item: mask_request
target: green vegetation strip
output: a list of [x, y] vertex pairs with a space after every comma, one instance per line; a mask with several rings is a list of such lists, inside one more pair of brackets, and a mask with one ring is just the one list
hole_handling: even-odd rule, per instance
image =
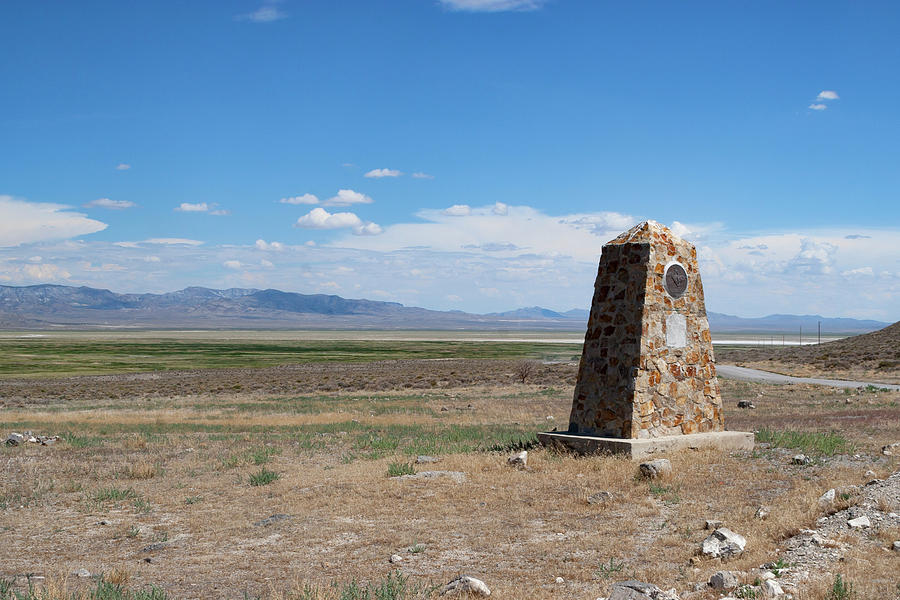
[[791, 430], [781, 431], [763, 428], [756, 433], [756, 442], [767, 443], [776, 448], [780, 447], [800, 450], [807, 454], [831, 456], [839, 454], [855, 453], [855, 445], [840, 433], [834, 432], [814, 432]]
[[157, 341], [86, 341], [31, 339], [23, 340], [0, 340], [0, 377], [49, 376], [224, 368], [262, 367], [311, 362], [368, 362], [377, 360], [455, 358], [498, 359], [536, 358], [558, 360], [567, 360], [580, 353], [580, 345], [521, 342], [405, 341], [316, 340], [259, 342], [238, 340], [225, 342], [162, 339]]

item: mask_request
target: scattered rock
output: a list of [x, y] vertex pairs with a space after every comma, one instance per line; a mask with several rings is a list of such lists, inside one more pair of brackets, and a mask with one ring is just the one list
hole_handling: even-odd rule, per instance
[[22, 434], [15, 432], [11, 432], [8, 436], [6, 440], [6, 444], [10, 446], [17, 446], [25, 442], [25, 438]]
[[792, 457], [791, 463], [795, 465], [808, 465], [811, 463], [811, 459], [807, 455], [803, 454], [797, 454]]
[[440, 412], [448, 412], [449, 410], [446, 406], [442, 406], [440, 409]]
[[526, 466], [527, 462], [528, 454], [527, 449], [520, 452], [511, 456], [507, 460], [508, 464], [522, 468]]
[[770, 511], [769, 507], [764, 506], [760, 506], [755, 513], [755, 517], [759, 519], [765, 519], [769, 515]]
[[848, 520], [847, 525], [852, 528], [867, 528], [871, 527], [871, 522], [868, 516], [863, 515], [863, 516]]
[[440, 459], [432, 456], [426, 455], [420, 455], [415, 459], [416, 464], [424, 464], [435, 463], [440, 461]]
[[882, 447], [882, 454], [889, 456], [894, 455], [894, 453], [900, 452], [900, 442], [896, 442]]
[[398, 563], [403, 561], [403, 557], [397, 554], [392, 554], [389, 559], [389, 562], [393, 564]]
[[679, 596], [672, 590], [668, 591], [664, 591], [655, 585], [643, 582], [632, 580], [615, 583], [607, 600], [679, 600]]
[[656, 459], [651, 461], [640, 464], [639, 468], [642, 475], [647, 478], [654, 479], [671, 475], [672, 471], [672, 467], [670, 461], [667, 459]]
[[547, 421], [554, 421], [555, 419], [553, 415], [548, 415], [546, 418]]
[[418, 473], [404, 475], [392, 478], [392, 480], [430, 479], [443, 478], [448, 478], [457, 483], [462, 483], [466, 481], [466, 477], [465, 473], [456, 471], [423, 471]]
[[164, 542], [154, 543], [144, 547], [139, 551], [144, 552], [154, 552], [167, 548], [168, 544]]
[[775, 579], [776, 575], [771, 571], [766, 570], [768, 571], [763, 571], [760, 575], [760, 579], [764, 581], [767, 580]]
[[767, 597], [777, 597], [785, 594], [781, 586], [777, 581], [773, 580], [766, 580], [763, 584], [762, 588], [764, 592]]
[[36, 436], [30, 431], [25, 431], [24, 433], [12, 432], [9, 434], [5, 442], [8, 446], [17, 446], [26, 443], [38, 444], [46, 446], [54, 444], [59, 438], [59, 436]]
[[253, 523], [254, 526], [261, 527], [266, 527], [281, 521], [292, 519], [291, 515], [285, 514], [273, 514], [271, 516]]
[[565, 583], [565, 579], [562, 577], [556, 577], [555, 579], [555, 583], [558, 584], [563, 584]]
[[836, 490], [832, 488], [827, 491], [819, 498], [818, 503], [820, 507], [831, 507], [834, 503], [836, 496]]
[[588, 504], [603, 504], [611, 501], [613, 496], [611, 492], [605, 491], [601, 491], [587, 497]]
[[900, 551], [900, 541], [894, 541], [892, 546], [894, 551]]
[[870, 477], [875, 477], [876, 475], [876, 473], [875, 472], [871, 470], [867, 470], [865, 473], [865, 476]]
[[742, 400], [737, 402], [737, 407], [743, 409], [756, 409], [755, 405], [752, 401], [746, 400]]
[[491, 595], [491, 591], [483, 581], [466, 575], [461, 575], [449, 582], [441, 591], [441, 595], [451, 594], [454, 595], [462, 595], [464, 594], [476, 596], [486, 597]]
[[704, 522], [704, 529], [709, 530], [714, 530], [720, 528], [723, 524], [722, 520], [709, 519]]
[[714, 589], [719, 590], [729, 590], [737, 587], [738, 583], [738, 580], [735, 574], [730, 571], [718, 571], [709, 578], [708, 585]]
[[79, 569], [75, 572], [72, 574], [80, 578], [87, 578], [91, 577], [91, 573], [86, 569], [84, 568], [80, 568], [82, 569]]
[[746, 545], [746, 538], [723, 527], [717, 529], [702, 542], [701, 550], [703, 554], [714, 558], [738, 556], [742, 553]]

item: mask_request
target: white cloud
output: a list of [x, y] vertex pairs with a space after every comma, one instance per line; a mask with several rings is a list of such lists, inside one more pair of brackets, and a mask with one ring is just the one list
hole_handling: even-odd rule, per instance
[[434, 176], [427, 173], [421, 172], [416, 172], [412, 173], [411, 177], [417, 179], [434, 179]]
[[508, 215], [509, 209], [508, 205], [504, 203], [500, 202], [496, 202], [492, 209], [492, 214], [502, 216]]
[[874, 272], [872, 267], [866, 266], [867, 267], [862, 267], [848, 270], [841, 272], [841, 275], [845, 277], [866, 276], [874, 276]]
[[368, 178], [400, 177], [402, 174], [399, 170], [395, 170], [384, 168], [380, 169], [375, 169], [368, 172], [363, 175]]
[[350, 189], [340, 189], [335, 196], [331, 197], [322, 204], [326, 206], [347, 206], [355, 204], [370, 204], [374, 202], [372, 198], [366, 195]]
[[205, 212], [209, 211], [209, 206], [205, 201], [200, 203], [182, 203], [177, 207], [174, 210], [181, 212]]
[[242, 268], [242, 262], [235, 260], [227, 260], [222, 263], [224, 267], [229, 269], [238, 270]]
[[126, 163], [120, 163], [114, 168], [121, 171], [125, 170], [129, 170], [131, 167], [131, 165]]
[[29, 202], [6, 195], [0, 195], [0, 246], [15, 246], [20, 244], [71, 238], [101, 231], [108, 227], [105, 223], [92, 219], [81, 213], [69, 212], [70, 207], [57, 204]]
[[467, 216], [471, 214], [471, 209], [469, 205], [454, 205], [450, 207], [443, 210], [442, 214], [449, 216]]
[[827, 109], [827, 105], [819, 103], [812, 103], [814, 104], [810, 104], [808, 108], [817, 111], [823, 111]]
[[201, 202], [199, 203], [182, 203], [173, 210], [180, 212], [191, 212], [206, 213], [215, 216], [227, 216], [231, 214], [229, 210], [220, 208], [218, 208], [218, 204], [212, 203]]
[[284, 245], [280, 242], [275, 241], [268, 243], [262, 239], [258, 239], [255, 243], [255, 247], [260, 250], [269, 251], [282, 251], [285, 249]]
[[820, 101], [827, 100], [838, 100], [839, 98], [838, 94], [834, 91], [830, 90], [822, 90], [818, 95], [816, 99]]
[[129, 208], [136, 206], [134, 202], [122, 200], [114, 200], [107, 198], [100, 198], [82, 205], [85, 207], [96, 207], [117, 210]]
[[71, 278], [71, 274], [63, 268], [50, 264], [41, 264], [39, 265], [26, 265], [22, 268], [22, 272], [30, 279], [40, 281], [66, 280]]
[[[199, 246], [205, 243], [197, 240], [182, 238], [151, 238], [138, 243], [138, 244], [143, 243], [147, 244], [188, 246]], [[126, 242], [120, 243], [125, 245]]]
[[318, 197], [309, 193], [305, 193], [304, 195], [283, 198], [278, 201], [283, 204], [300, 205], [314, 205], [319, 203]]
[[539, 9], [545, 2], [545, 0], [440, 0], [441, 4], [450, 10], [472, 12], [491, 12], [514, 11], [527, 11]]
[[356, 214], [349, 212], [336, 213], [332, 214], [322, 208], [318, 207], [298, 219], [295, 227], [314, 229], [339, 229], [350, 228], [355, 236], [373, 236], [381, 234], [383, 231], [381, 227], [375, 223], [362, 221]]
[[261, 266], [265, 268], [272, 268], [274, 267], [274, 263], [266, 259], [261, 259], [260, 263], [260, 267]]
[[336, 229], [361, 226], [363, 221], [355, 214], [350, 212], [344, 212], [331, 214], [326, 210], [322, 208], [315, 208], [308, 213], [297, 220], [296, 227], [315, 229]]
[[245, 20], [256, 23], [270, 23], [287, 18], [287, 14], [278, 8], [279, 0], [264, 0], [261, 6], [253, 12], [237, 16], [236, 20]]
[[153, 255], [148, 255], [150, 256], [146, 256], [142, 259], [146, 262], [151, 263], [157, 263], [161, 262], [161, 261], [160, 257]]

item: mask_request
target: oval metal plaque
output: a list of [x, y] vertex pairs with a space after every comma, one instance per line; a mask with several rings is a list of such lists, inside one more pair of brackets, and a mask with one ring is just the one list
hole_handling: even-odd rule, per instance
[[683, 266], [678, 263], [671, 263], [666, 267], [664, 275], [664, 286], [667, 292], [672, 298], [676, 299], [682, 296], [685, 292], [687, 288], [688, 280], [687, 274]]

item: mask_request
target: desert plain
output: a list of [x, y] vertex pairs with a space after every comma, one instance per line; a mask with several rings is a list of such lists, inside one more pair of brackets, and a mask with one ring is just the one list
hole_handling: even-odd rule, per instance
[[[0, 598], [433, 598], [460, 573], [483, 580], [496, 598], [606, 598], [616, 582], [635, 578], [696, 600], [762, 597], [764, 579], [773, 576], [793, 599], [900, 598], [900, 476], [900, 450], [883, 450], [900, 439], [900, 393], [876, 385], [855, 389], [720, 380], [728, 429], [756, 432], [753, 452], [684, 451], [667, 455], [674, 473], [658, 480], [643, 479], [635, 462], [615, 456], [577, 457], [540, 448], [535, 433], [567, 425], [581, 344], [515, 337], [492, 342], [478, 336], [449, 340], [307, 335], [141, 332], [125, 335], [1, 336], [0, 344], [0, 430], [59, 439], [0, 447]], [[807, 349], [716, 348], [718, 360], [793, 374], [835, 377], [843, 372], [887, 383], [900, 381], [894, 357], [861, 360], [864, 350], [848, 351], [846, 339], [839, 347]], [[744, 552], [727, 560], [704, 557], [698, 550], [709, 532], [706, 520], [719, 521], [748, 540]], [[724, 569], [735, 574], [738, 586], [725, 591], [707, 585], [711, 575]], [[854, 528], [845, 523], [858, 514], [870, 515], [870, 527]], [[509, 465], [509, 456], [527, 449], [527, 465]], [[833, 501], [820, 500], [827, 490], [837, 490]]]

